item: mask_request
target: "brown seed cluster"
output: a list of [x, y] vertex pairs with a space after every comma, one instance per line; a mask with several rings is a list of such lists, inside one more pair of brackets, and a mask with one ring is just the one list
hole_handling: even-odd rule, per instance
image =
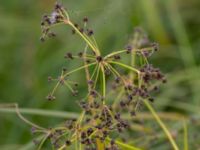
[[147, 84], [153, 80], [160, 80], [164, 83], [166, 82], [166, 78], [165, 78], [163, 73], [161, 72], [159, 68], [155, 68], [151, 65], [146, 65], [144, 66], [140, 69], [140, 70], [142, 78], [145, 84]]
[[52, 38], [50, 37], [54, 37], [57, 35], [50, 30], [51, 26], [53, 26], [54, 25], [62, 22], [64, 18], [64, 8], [61, 4], [57, 3], [56, 2], [53, 12], [49, 15], [44, 15], [42, 19], [41, 26], [43, 35], [42, 35], [40, 39], [42, 40], [40, 41], [45, 41], [46, 36], [47, 37]]
[[[106, 142], [106, 138], [108, 138], [110, 133], [117, 130], [120, 134], [124, 129], [128, 129], [130, 127], [129, 126], [128, 122], [122, 119], [120, 113], [116, 113], [110, 106], [105, 106], [99, 101], [100, 102], [94, 101], [93, 103], [89, 103], [81, 101], [80, 104], [81, 108], [87, 113], [89, 118], [85, 118], [85, 122], [86, 122], [88, 127], [86, 130], [82, 130], [81, 133], [81, 143], [85, 145], [88, 149], [92, 149], [96, 147], [96, 140], [99, 139], [102, 143]], [[108, 149], [117, 148], [117, 145], [114, 144], [116, 143], [112, 140], [110, 145], [105, 149]]]

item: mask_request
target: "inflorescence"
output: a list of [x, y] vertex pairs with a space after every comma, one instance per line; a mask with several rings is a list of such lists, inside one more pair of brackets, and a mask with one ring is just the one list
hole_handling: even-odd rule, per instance
[[[121, 147], [117, 144], [113, 135], [116, 133], [122, 133], [131, 127], [131, 125], [129, 121], [123, 118], [123, 114], [128, 112], [133, 118], [137, 113], [138, 109], [143, 102], [147, 100], [153, 103], [154, 99], [151, 95], [152, 92], [158, 90], [158, 82], [165, 83], [166, 79], [162, 72], [157, 68], [153, 67], [153, 65], [149, 64], [148, 59], [153, 53], [159, 50], [158, 44], [150, 41], [142, 29], [136, 28], [132, 37], [128, 44], [124, 49], [115, 51], [103, 57], [94, 37], [94, 30], [87, 28], [89, 20], [86, 16], [82, 20], [82, 25], [72, 22], [68, 12], [61, 4], [56, 3], [53, 12], [49, 15], [44, 15], [41, 23], [42, 29], [42, 33], [41, 41], [45, 41], [46, 38], [55, 37], [56, 34], [51, 31], [52, 28], [61, 24], [69, 26], [72, 30], [72, 34], [77, 34], [85, 43], [85, 48], [83, 51], [76, 54], [68, 51], [63, 57], [68, 61], [74, 61], [78, 59], [83, 61], [83, 65], [73, 70], [70, 70], [63, 68], [60, 76], [56, 78], [48, 77], [49, 82], [56, 81], [56, 85], [47, 97], [49, 101], [56, 99], [55, 92], [60, 85], [65, 85], [74, 96], [78, 96], [78, 83], [73, 81], [69, 80], [69, 76], [81, 70], [85, 70], [88, 89], [85, 97], [78, 102], [78, 104], [82, 110], [79, 118], [68, 120], [63, 124], [61, 126], [45, 130], [47, 136], [54, 148], [60, 150], [75, 145], [79, 148], [87, 150], [94, 150], [101, 146], [106, 150], [117, 150]], [[128, 58], [129, 62], [125, 63], [120, 60], [124, 57]], [[44, 132], [34, 128], [33, 132]]]

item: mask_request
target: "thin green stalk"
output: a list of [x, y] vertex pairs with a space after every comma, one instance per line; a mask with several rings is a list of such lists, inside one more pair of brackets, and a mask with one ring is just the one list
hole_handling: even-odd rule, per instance
[[120, 74], [108, 63], [106, 64], [109, 69], [115, 77], [117, 77], [121, 78]]
[[113, 103], [113, 108], [116, 108], [117, 106], [117, 104], [122, 96], [124, 92], [124, 88], [122, 87], [115, 100]]
[[124, 79], [123, 78], [116, 69], [111, 66], [113, 65], [107, 64], [113, 74], [114, 75], [115, 75], [121, 79], [123, 82], [125, 86], [126, 84], [126, 83]]
[[98, 63], [95, 67], [95, 68], [90, 78], [91, 81], [97, 72], [99, 64], [98, 66]]
[[100, 72], [100, 66], [98, 64], [98, 67], [95, 80], [94, 85], [94, 90], [96, 86], [96, 84], [97, 84]]
[[58, 150], [62, 150], [67, 146], [65, 144], [61, 146]]
[[175, 141], [165, 125], [161, 120], [159, 116], [157, 114], [153, 108], [146, 99], [145, 101], [144, 99], [144, 103], [150, 111], [154, 117], [157, 122], [161, 127], [168, 138], [171, 144], [174, 149], [175, 150], [179, 150], [179, 149]]
[[96, 62], [92, 63], [89, 63], [91, 64], [85, 65], [83, 66], [78, 68], [66, 73], [66, 74], [63, 75], [63, 77], [67, 77], [66, 76], [71, 74], [75, 72], [83, 69], [87, 67], [89, 67], [96, 64]]
[[64, 80], [64, 84], [69, 88], [72, 93], [74, 92], [73, 88], [65, 81]]
[[[115, 140], [115, 143], [120, 146], [124, 148], [124, 150], [142, 150], [142, 149], [135, 147], [131, 145], [126, 144], [119, 141]], [[106, 140], [110, 142], [112, 140], [110, 138], [106, 138]]]
[[[50, 117], [65, 118], [78, 118], [79, 116], [79, 114], [77, 113], [68, 112], [60, 111], [53, 111], [49, 110], [37, 109], [23, 108], [19, 108], [19, 112], [23, 114], [31, 115], [35, 115], [44, 116]], [[16, 112], [15, 108], [0, 108], [0, 112], [3, 113], [1, 112], [8, 113], [16, 113]]]
[[43, 145], [47, 139], [49, 135], [49, 132], [48, 134], [44, 136], [44, 137], [40, 143], [37, 149], [37, 150], [41, 150], [41, 149]]
[[[61, 10], [65, 13], [64, 14], [67, 18], [67, 20], [70, 20], [68, 12], [64, 9]], [[61, 13], [62, 15], [62, 12]]]
[[74, 56], [73, 54], [73, 58], [82, 59], [89, 59], [93, 61], [96, 60], [95, 57], [88, 56], [84, 56], [80, 57], [81, 56]]
[[[8, 104], [0, 105], [0, 109], [1, 110], [5, 108], [1, 108], [2, 107], [7, 107], [9, 109], [13, 109], [13, 112], [15, 112], [21, 120], [33, 127], [34, 127], [41, 130], [46, 130], [46, 129], [34, 123], [33, 123], [27, 119], [22, 115], [18, 106], [18, 104], [14, 103], [15, 104], [11, 103], [13, 104]], [[15, 108], [12, 108], [13, 107]]]
[[[127, 50], [120, 50], [113, 52], [105, 56], [104, 59], [106, 59], [118, 54], [125, 53], [123, 52], [127, 52]], [[132, 50], [132, 53], [136, 54], [134, 53], [138, 52], [147, 51], [152, 51], [153, 49], [153, 47], [147, 47], [149, 48], [136, 49]]]
[[184, 150], [188, 150], [189, 149], [188, 144], [188, 134], [187, 123], [185, 119], [183, 121], [184, 135]]
[[76, 28], [72, 22], [68, 21], [63, 21], [67, 24], [68, 24], [80, 35], [84, 40], [91, 48], [93, 51], [99, 55], [100, 55], [100, 51], [97, 49], [95, 47], [82, 33]]
[[122, 63], [113, 61], [107, 61], [110, 63], [118, 65], [128, 69], [134, 71], [138, 74], [141, 72], [135, 68], [132, 67]]
[[83, 144], [79, 143], [79, 150], [82, 150], [82, 145]]
[[78, 150], [78, 136], [75, 141], [75, 150]]
[[[106, 85], [105, 72], [103, 65], [101, 66], [102, 74], [102, 81], [103, 79], [102, 84], [102, 90], [103, 98], [105, 98], [106, 94]], [[103, 102], [105, 105], [105, 100]]]
[[[131, 56], [131, 66], [134, 67], [135, 67], [135, 63], [136, 59], [135, 58], [136, 54], [134, 53], [132, 53]], [[132, 73], [131, 71], [130, 77], [133, 82], [134, 76], [133, 71]]]
[[88, 40], [92, 45], [93, 43], [93, 47], [98, 51], [96, 52], [99, 52], [99, 53], [96, 54], [99, 54], [100, 56], [100, 51], [99, 50], [97, 44], [96, 46], [97, 43], [93, 41], [94, 40], [87, 35], [88, 34], [82, 33], [86, 38], [87, 40], [88, 38]]
[[[20, 150], [31, 150], [35, 148], [35, 145], [32, 140], [31, 141], [21, 147], [20, 146]], [[43, 135], [39, 136], [35, 139], [38, 141], [42, 140], [43, 136]]]
[[104, 150], [105, 148], [104, 144], [101, 140], [97, 138], [96, 141], [97, 146], [97, 150]]
[[[37, 109], [23, 108], [19, 108], [20, 113], [30, 115], [35, 115], [48, 117], [65, 118], [77, 118], [81, 115], [77, 113], [76, 113], [61, 111], [55, 111], [49, 110]], [[180, 114], [171, 112], [172, 113], [158, 113], [158, 116], [164, 119], [176, 120], [180, 120], [180, 118], [185, 117], [187, 117]], [[138, 113], [136, 118], [134, 119], [142, 118], [146, 120], [152, 119], [152, 116], [148, 114], [144, 113]], [[0, 108], [0, 112], [3, 113], [16, 113], [15, 108]], [[126, 114], [122, 116], [124, 117], [122, 118], [129, 119], [130, 119], [130, 116], [127, 114]]]
[[99, 48], [96, 40], [93, 34], [92, 37], [92, 38], [94, 42], [96, 48], [99, 50]]
[[118, 50], [120, 51], [113, 52], [104, 57], [104, 59], [106, 59], [115, 55], [120, 54], [128, 51], [126, 50]]
[[52, 91], [51, 94], [53, 96], [60, 83], [59, 81], [58, 81]]
[[[83, 62], [84, 60], [84, 65], [87, 65], [87, 59], [85, 58], [87, 54], [88, 46], [88, 44], [86, 44], [84, 51], [84, 55]], [[87, 67], [86, 66], [85, 71], [87, 81], [89, 81], [91, 77], [90, 76], [89, 68]], [[88, 91], [92, 90], [91, 89], [91, 88], [88, 84]]]

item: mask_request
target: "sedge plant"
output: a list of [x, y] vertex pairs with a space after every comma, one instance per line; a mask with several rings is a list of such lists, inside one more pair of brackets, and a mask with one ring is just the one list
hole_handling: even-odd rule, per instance
[[85, 45], [82, 51], [76, 54], [68, 51], [63, 57], [68, 61], [74, 61], [78, 59], [82, 61], [82, 65], [69, 71], [67, 68], [63, 68], [59, 77], [55, 78], [48, 76], [48, 82], [55, 82], [55, 86], [46, 98], [49, 101], [53, 101], [57, 99], [56, 92], [59, 86], [66, 86], [73, 96], [78, 96], [79, 93], [78, 88], [79, 83], [75, 81], [71, 81], [68, 77], [81, 71], [85, 71], [85, 83], [88, 88], [85, 97], [81, 98], [78, 102], [81, 112], [78, 118], [69, 119], [55, 127], [49, 128], [44, 128], [30, 122], [21, 115], [16, 105], [16, 109], [20, 118], [32, 126], [31, 132], [40, 136], [39, 140], [35, 141], [38, 150], [42, 149], [45, 145], [45, 143], [50, 142], [52, 149], [61, 150], [70, 149], [79, 150], [117, 150], [121, 149], [128, 150], [138, 150], [142, 149], [123, 140], [123, 134], [130, 131], [133, 123], [125, 118], [124, 115], [128, 113], [133, 119], [137, 114], [137, 113], [143, 105], [147, 107], [157, 122], [163, 130], [172, 146], [172, 149], [177, 150], [179, 149], [169, 130], [161, 120], [152, 106], [154, 99], [151, 95], [158, 90], [160, 83], [166, 83], [167, 81], [164, 75], [160, 70], [149, 63], [149, 57], [155, 52], [159, 50], [158, 44], [150, 41], [148, 37], [141, 28], [136, 28], [133, 35], [125, 48], [114, 51], [105, 55], [101, 55], [103, 50], [99, 49], [98, 43], [95, 39], [93, 30], [88, 27], [89, 19], [84, 17], [81, 24], [77, 24], [72, 21], [68, 12], [61, 4], [56, 3], [54, 9], [50, 15], [44, 15], [41, 23], [42, 31], [41, 41], [44, 41], [48, 38], [54, 37], [56, 36], [51, 29], [58, 25], [62, 25], [71, 29], [73, 34], [77, 35], [84, 41]]

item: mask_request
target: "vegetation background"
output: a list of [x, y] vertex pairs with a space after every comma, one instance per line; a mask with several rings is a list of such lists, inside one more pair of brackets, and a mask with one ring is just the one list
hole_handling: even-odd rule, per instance
[[[188, 130], [189, 148], [193, 150], [200, 149], [200, 89], [200, 70], [199, 66], [200, 62], [200, 20], [199, 16], [200, 12], [200, 0], [83, 0], [63, 0], [64, 6], [67, 7], [74, 20], [79, 21], [85, 16], [88, 16], [90, 20], [90, 26], [94, 29], [96, 38], [103, 53], [107, 53], [125, 46], [134, 28], [140, 26], [146, 31], [151, 39], [159, 43], [161, 50], [152, 57], [151, 61], [155, 66], [159, 66], [163, 72], [167, 73], [168, 83], [164, 85], [156, 96], [156, 100], [154, 104], [155, 109], [163, 116], [163, 120], [174, 135], [181, 149], [183, 149], [184, 142], [183, 135], [183, 116], [185, 119], [186, 130]], [[55, 39], [51, 39], [44, 43], [39, 42], [41, 34], [40, 21], [43, 14], [50, 12], [55, 2], [54, 0], [0, 0], [0, 103], [18, 103], [21, 108], [28, 108], [46, 110], [50, 110], [46, 116], [34, 115], [37, 111], [33, 111], [30, 115], [24, 114], [27, 118], [39, 124], [50, 128], [64, 120], [60, 117], [52, 117], [50, 111], [57, 111], [78, 112], [79, 108], [69, 92], [64, 87], [57, 91], [58, 99], [53, 102], [47, 102], [45, 98], [52, 86], [48, 84], [47, 79], [48, 75], [58, 76], [62, 67], [72, 68], [72, 64], [66, 62], [63, 57], [66, 51], [70, 50], [76, 52], [82, 49], [82, 41], [71, 35], [71, 30], [67, 27], [60, 27], [55, 30], [59, 34]], [[12, 110], [0, 108], [0, 150], [28, 149], [34, 149], [30, 132], [30, 127], [23, 123]], [[142, 140], [133, 139], [133, 143], [139, 147], [156, 150], [167, 150], [171, 149], [170, 145], [159, 126], [157, 126], [153, 118], [147, 119], [148, 123], [141, 126], [149, 129], [153, 132], [147, 132], [138, 128], [135, 132], [142, 131], [143, 135], [139, 134], [137, 138], [142, 137]], [[85, 82], [80, 73], [73, 76], [79, 81]], [[141, 113], [149, 114], [145, 109], [141, 109]], [[85, 85], [80, 85], [83, 90]]]

